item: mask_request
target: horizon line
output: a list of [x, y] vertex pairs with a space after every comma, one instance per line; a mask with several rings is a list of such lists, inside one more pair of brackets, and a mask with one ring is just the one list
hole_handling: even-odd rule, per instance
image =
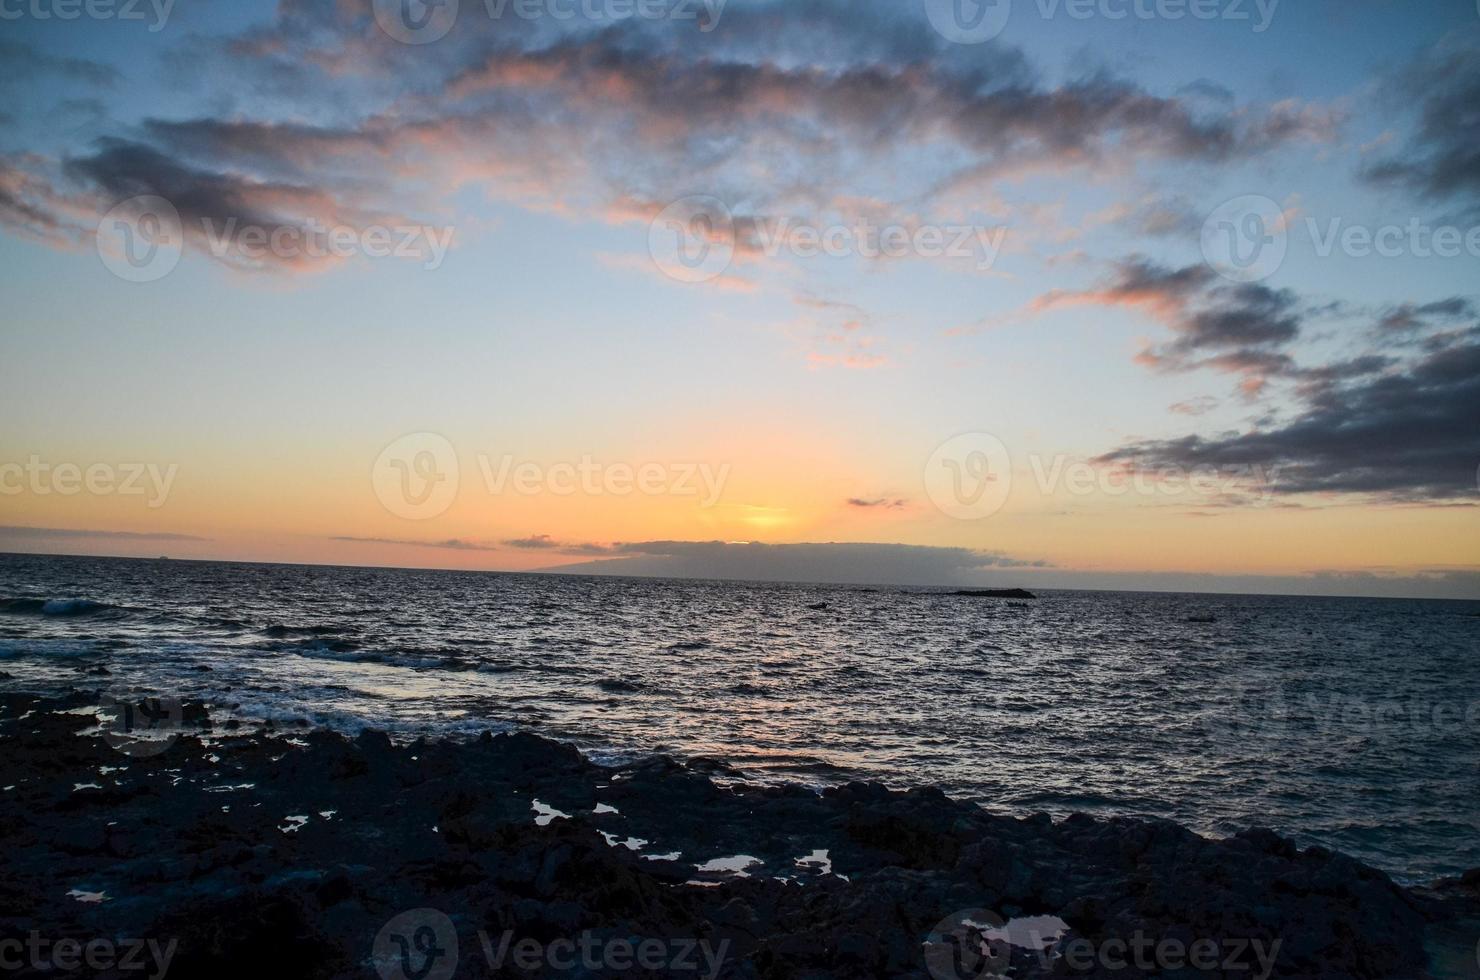
[[[0, 559], [15, 557], [106, 560], [111, 561], [160, 562], [369, 570], [403, 572], [432, 572], [453, 574], [618, 579], [641, 581], [685, 581], [729, 584], [816, 587], [847, 590], [890, 589], [932, 593], [955, 589], [989, 587], [960, 584], [929, 585], [882, 582], [876, 583], [813, 581], [789, 579], [710, 577], [692, 575], [663, 575], [560, 571], [590, 562], [525, 570], [458, 568], [443, 566], [418, 566], [299, 561], [268, 561], [248, 559], [121, 555], [112, 554], [0, 551]], [[1191, 595], [1263, 598], [1375, 600], [1390, 601], [1480, 603], [1480, 597], [1375, 595], [1336, 593], [1251, 592], [1227, 590], [1200, 590], [1149, 588], [1129, 589], [1090, 587], [1034, 586], [1040, 592], [1080, 592], [1118, 594]], [[1211, 574], [1182, 572], [1118, 572], [1105, 574]], [[995, 584], [989, 588], [1026, 587]], [[1255, 578], [1272, 578], [1253, 574], [1242, 577]]]

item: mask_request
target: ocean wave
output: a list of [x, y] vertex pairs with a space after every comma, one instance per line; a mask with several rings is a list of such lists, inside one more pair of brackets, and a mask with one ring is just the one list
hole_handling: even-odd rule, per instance
[[415, 669], [471, 670], [475, 669], [464, 661], [449, 657], [422, 654], [413, 652], [360, 649], [345, 641], [331, 641], [313, 640], [291, 645], [287, 651], [307, 658], [352, 663], [374, 664]]
[[251, 729], [266, 727], [292, 735], [306, 729], [326, 729], [352, 736], [368, 729], [386, 732], [399, 741], [409, 741], [417, 737], [476, 738], [486, 731], [496, 733], [513, 730], [518, 727], [510, 723], [477, 716], [458, 719], [399, 718], [371, 712], [304, 704], [288, 696], [275, 697], [254, 691], [257, 696], [211, 705], [212, 722], [223, 727], [229, 722]]
[[298, 636], [307, 636], [318, 637], [331, 636], [343, 632], [340, 626], [324, 625], [296, 626], [280, 624], [273, 624], [261, 629], [262, 635], [274, 639], [283, 639]]
[[23, 597], [0, 600], [0, 614], [19, 615], [39, 615], [55, 617], [70, 617], [91, 615], [111, 611], [122, 611], [120, 607], [94, 600], [80, 598], [52, 599]]
[[108, 646], [84, 640], [51, 640], [27, 640], [17, 645], [10, 643], [0, 644], [0, 661], [22, 657], [65, 658], [87, 658], [101, 655], [107, 651]]
[[44, 603], [41, 610], [43, 615], [54, 616], [78, 616], [87, 615], [114, 610], [118, 608], [109, 604], [87, 599], [53, 599]]

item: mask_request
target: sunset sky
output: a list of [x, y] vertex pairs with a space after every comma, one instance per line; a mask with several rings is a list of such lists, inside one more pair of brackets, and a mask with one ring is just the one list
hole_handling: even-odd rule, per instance
[[[1004, 0], [969, 37], [945, 0], [667, 0], [665, 17], [622, 16], [637, 0], [542, 0], [491, 12], [483, 0], [461, 0], [456, 18], [410, 38], [392, 0], [181, 0], [62, 21], [53, 0], [3, 0], [0, 24], [0, 550], [517, 570], [544, 569], [872, 582], [1480, 596], [1480, 10], [1474, 0], [1161, 0]], [[1223, 233], [1254, 236], [1250, 261], [1223, 261]], [[302, 247], [322, 227], [339, 233], [343, 255]], [[179, 225], [139, 212], [138, 197], [168, 201]], [[156, 235], [163, 250], [142, 266], [123, 252]], [[888, 229], [905, 245], [884, 256], [863, 228]]]

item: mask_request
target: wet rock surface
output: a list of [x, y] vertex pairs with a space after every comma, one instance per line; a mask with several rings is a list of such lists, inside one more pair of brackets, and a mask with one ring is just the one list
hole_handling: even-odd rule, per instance
[[[349, 977], [547, 976], [976, 977], [1010, 966], [1012, 976], [1416, 977], [1450, 975], [1435, 963], [1458, 962], [1480, 903], [1475, 876], [1412, 891], [1348, 857], [1318, 848], [1301, 850], [1267, 829], [1210, 841], [1168, 822], [1004, 816], [926, 788], [900, 792], [861, 782], [826, 790], [748, 785], [713, 761], [652, 758], [618, 767], [599, 766], [570, 746], [525, 733], [401, 745], [372, 730], [352, 739], [320, 729], [273, 733], [214, 730], [204, 705], [184, 705], [178, 738], [146, 748], [100, 731], [93, 692], [59, 696], [0, 694], [0, 941], [45, 937], [51, 953], [23, 952], [5, 964], [15, 976], [155, 976], [168, 949], [168, 976]], [[63, 940], [152, 941], [139, 955], [146, 969], [124, 969], [120, 961], [59, 971], [53, 959]], [[964, 917], [986, 926], [1060, 918], [1070, 930], [949, 928]], [[1201, 941], [1199, 966], [1186, 962]]]

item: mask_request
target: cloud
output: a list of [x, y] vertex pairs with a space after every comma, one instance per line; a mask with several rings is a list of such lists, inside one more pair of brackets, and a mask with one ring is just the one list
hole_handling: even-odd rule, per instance
[[832, 583], [949, 585], [993, 582], [1009, 578], [1002, 573], [1017, 569], [1049, 567], [1046, 562], [1021, 560], [1000, 553], [967, 548], [875, 543], [797, 543], [777, 544], [710, 541], [651, 541], [616, 544], [609, 549], [614, 559], [558, 567], [560, 572], [648, 576]]
[[1163, 198], [1144, 203], [1129, 218], [1130, 227], [1141, 234], [1159, 237], [1184, 237], [1196, 232], [1202, 223], [1200, 215], [1185, 198]]
[[47, 161], [33, 154], [16, 154], [0, 158], [0, 225], [21, 237], [43, 242], [55, 248], [72, 249], [86, 241], [96, 220], [97, 207], [93, 203], [57, 190], [53, 182], [54, 175]]
[[1342, 596], [1480, 599], [1480, 568], [1377, 568], [1340, 571], [1312, 570], [1280, 575], [1248, 575], [1177, 571], [1158, 572], [1049, 570], [1023, 572], [1023, 584], [1030, 588], [1050, 588], [1273, 595]]
[[505, 546], [525, 550], [544, 550], [557, 548], [561, 545], [548, 534], [540, 534], [522, 538], [506, 540], [502, 542]]
[[1218, 162], [1258, 153], [1279, 143], [1311, 135], [1299, 119], [1281, 110], [1243, 119], [1235, 115], [1201, 119], [1174, 98], [1157, 97], [1124, 80], [1099, 75], [1053, 89], [1020, 82], [993, 88], [990, 78], [946, 71], [931, 65], [863, 64], [829, 71], [812, 65], [792, 67], [765, 61], [723, 61], [645, 50], [604, 35], [531, 50], [496, 50], [447, 81], [443, 97], [467, 102], [491, 93], [551, 97], [576, 112], [600, 108], [633, 119], [638, 138], [662, 134], [683, 139], [721, 128], [772, 126], [784, 137], [804, 121], [857, 142], [893, 142], [942, 134], [988, 161], [1047, 159], [1087, 163], [1100, 159], [1114, 139], [1118, 148], [1143, 154]]
[[1199, 396], [1199, 397], [1175, 403], [1169, 407], [1170, 411], [1176, 414], [1191, 416], [1200, 416], [1218, 407], [1218, 400], [1209, 396]]
[[467, 552], [492, 552], [500, 550], [497, 546], [467, 541], [455, 538], [440, 540], [420, 540], [340, 535], [328, 537], [330, 541], [369, 544], [385, 544]]
[[1471, 299], [1463, 297], [1451, 297], [1446, 299], [1422, 304], [1405, 303], [1385, 310], [1379, 321], [1379, 326], [1383, 332], [1395, 332], [1414, 333], [1430, 329], [1438, 325], [1450, 324], [1465, 320], [1480, 320], [1480, 310]]
[[862, 307], [854, 303], [820, 297], [809, 293], [795, 293], [792, 300], [800, 306], [818, 311], [839, 315], [849, 322], [857, 322], [866, 318], [868, 314]]
[[1359, 359], [1305, 373], [1300, 393], [1305, 407], [1293, 420], [1245, 432], [1207, 437], [1198, 435], [1136, 442], [1100, 456], [1096, 462], [1126, 464], [1139, 468], [1259, 465], [1276, 474], [1269, 489], [1278, 494], [1353, 494], [1385, 500], [1411, 502], [1458, 501], [1476, 498], [1480, 447], [1480, 334], [1473, 330], [1397, 369], [1382, 360]]
[[887, 342], [873, 333], [874, 319], [867, 311], [853, 303], [822, 298], [806, 293], [793, 293], [793, 302], [808, 313], [791, 325], [798, 341], [808, 347], [806, 361], [812, 369], [840, 367], [855, 370], [869, 370], [889, 366], [892, 360], [882, 350]]
[[1205, 264], [1171, 268], [1136, 256], [1118, 262], [1107, 282], [1084, 291], [1054, 291], [1040, 297], [1029, 306], [1034, 313], [1078, 306], [1116, 306], [1140, 309], [1170, 327], [1177, 337], [1170, 343], [1149, 347], [1138, 354], [1137, 361], [1158, 370], [1181, 371], [1208, 368], [1244, 375], [1243, 391], [1257, 394], [1271, 376], [1295, 373], [1295, 363], [1282, 349], [1298, 339], [1306, 312], [1293, 292], [1256, 283], [1227, 283]]
[[53, 74], [81, 82], [94, 87], [111, 87], [118, 79], [118, 72], [110, 66], [84, 58], [51, 56], [26, 44], [12, 41], [0, 40], [0, 85], [33, 80], [40, 74]]
[[[1271, 412], [1249, 431], [1137, 441], [1102, 455], [1095, 462], [1146, 469], [1256, 466], [1276, 476], [1269, 489], [1280, 494], [1357, 494], [1388, 501], [1423, 502], [1447, 501], [1475, 494], [1480, 443], [1480, 324], [1464, 325], [1476, 319], [1476, 304], [1463, 296], [1381, 309], [1371, 330], [1358, 334], [1377, 346], [1315, 365], [1301, 365], [1289, 352], [1308, 321], [1321, 316], [1373, 316], [1344, 304], [1311, 305], [1289, 290], [1225, 282], [1205, 266], [1167, 267], [1135, 256], [1119, 262], [1107, 280], [1088, 290], [1045, 293], [1030, 306], [1035, 312], [1087, 305], [1138, 308], [1170, 327], [1175, 336], [1170, 342], [1148, 346], [1135, 359], [1162, 371], [1218, 370], [1242, 376], [1238, 389], [1247, 400], [1263, 397], [1272, 381], [1286, 381], [1298, 409], [1289, 421]], [[1206, 396], [1171, 405], [1173, 414], [1197, 417], [1217, 405]]]
[[568, 542], [557, 539], [548, 534], [537, 534], [521, 538], [511, 539], [501, 542], [505, 546], [521, 550], [547, 551], [570, 556], [598, 556], [618, 553], [619, 545], [590, 542]]
[[105, 204], [144, 195], [161, 196], [177, 209], [186, 239], [203, 253], [237, 269], [304, 271], [320, 269], [340, 262], [327, 236], [330, 229], [363, 229], [369, 226], [414, 227], [412, 219], [359, 205], [345, 196], [312, 184], [261, 180], [239, 172], [207, 169], [189, 162], [179, 153], [166, 153], [140, 142], [108, 139], [91, 155], [67, 162], [64, 173], [89, 185]]
[[[359, 228], [371, 216], [445, 205], [470, 184], [495, 198], [565, 216], [605, 219], [624, 198], [662, 205], [698, 192], [814, 223], [837, 217], [880, 185], [895, 187], [878, 212], [907, 225], [942, 220], [930, 208], [987, 182], [1043, 171], [1180, 162], [1223, 164], [1334, 136], [1339, 119], [1329, 110], [1291, 103], [1204, 108], [1205, 99], [1160, 94], [1105, 72], [1050, 84], [1018, 50], [997, 44], [968, 53], [932, 34], [921, 13], [814, 0], [729, 9], [714, 31], [689, 44], [636, 18], [610, 23], [490, 20], [475, 3], [432, 57], [380, 35], [365, 3], [279, 3], [275, 22], [224, 41], [200, 38], [193, 77], [219, 78], [229, 92], [246, 78], [283, 86], [282, 99], [304, 103], [269, 119], [245, 110], [223, 118], [152, 119], [73, 162], [58, 176], [81, 180], [104, 197], [148, 193], [169, 198], [186, 217], [299, 229], [307, 219]], [[819, 362], [869, 367], [879, 355], [821, 350]], [[274, 257], [260, 264], [290, 270], [318, 269], [331, 263]], [[757, 258], [743, 241], [736, 259]], [[1171, 228], [1179, 218], [1149, 219]]]
[[164, 532], [139, 532], [95, 529], [69, 529], [7, 525], [0, 525], [0, 536], [21, 540], [73, 538], [104, 539], [127, 541], [207, 541], [212, 539], [187, 534]]
[[1348, 570], [1316, 570], [1308, 573], [1308, 579], [1322, 587], [1348, 594], [1373, 594], [1431, 596], [1442, 595], [1460, 598], [1480, 598], [1480, 570], [1464, 568], [1407, 570], [1381, 568]]
[[[818, 543], [772, 544], [741, 542], [664, 540], [608, 543], [568, 543], [542, 533], [511, 541], [540, 543], [532, 549], [570, 556], [585, 555], [604, 559], [541, 569], [545, 572], [667, 578], [688, 578], [877, 585], [960, 586], [1023, 586], [1033, 588], [1080, 588], [1261, 593], [1445, 596], [1480, 599], [1480, 571], [1472, 569], [1361, 569], [1353, 571], [1315, 571], [1279, 576], [1077, 570], [976, 549], [879, 543]], [[334, 540], [444, 547], [450, 543], [341, 536]], [[474, 550], [497, 550], [485, 545]]]
[[1088, 217], [1081, 231], [1086, 232], [1108, 224], [1148, 237], [1186, 238], [1196, 235], [1205, 219], [1191, 201], [1184, 196], [1153, 194], [1128, 203], [1117, 203]]
[[1205, 265], [1194, 265], [1173, 269], [1158, 265], [1136, 255], [1118, 263], [1110, 279], [1096, 288], [1080, 291], [1056, 290], [1039, 297], [1030, 305], [1035, 312], [1087, 305], [1140, 307], [1161, 319], [1173, 320], [1183, 314], [1192, 302], [1216, 281], [1216, 273]]
[[535, 534], [520, 538], [507, 539], [494, 543], [479, 542], [456, 538], [437, 540], [425, 540], [343, 535], [333, 536], [327, 539], [333, 541], [366, 544], [380, 544], [468, 552], [498, 552], [508, 549], [523, 551], [542, 551], [571, 556], [593, 556], [623, 553], [620, 549], [627, 546], [590, 543], [566, 543], [546, 534]]
[[902, 498], [879, 497], [875, 498], [861, 498], [856, 497], [846, 500], [849, 507], [864, 509], [900, 509], [907, 506], [908, 501]]
[[564, 544], [560, 546], [560, 554], [575, 556], [597, 556], [617, 554], [622, 546], [590, 542]]
[[1233, 92], [1226, 87], [1204, 78], [1199, 79], [1184, 86], [1179, 90], [1179, 94], [1191, 96], [1224, 105], [1232, 105], [1236, 103], [1236, 98]]
[[1370, 182], [1403, 185], [1428, 198], [1480, 198], [1480, 120], [1474, 108], [1480, 104], [1480, 44], [1472, 34], [1452, 38], [1422, 53], [1397, 79], [1397, 87], [1406, 103], [1417, 104], [1419, 116], [1414, 130], [1402, 151], [1364, 167], [1362, 173]]
[[[1140, 310], [1170, 328], [1175, 336], [1171, 342], [1147, 345], [1135, 357], [1136, 362], [1159, 371], [1180, 372], [1209, 369], [1240, 375], [1239, 391], [1247, 398], [1259, 397], [1275, 379], [1293, 382], [1301, 395], [1317, 395], [1330, 389], [1333, 384], [1379, 374], [1402, 363], [1389, 353], [1416, 345], [1433, 352], [1460, 341], [1480, 327], [1480, 310], [1472, 300], [1458, 296], [1421, 303], [1404, 303], [1374, 312], [1339, 302], [1313, 305], [1289, 289], [1275, 289], [1259, 283], [1228, 283], [1206, 265], [1164, 266], [1135, 255], [1116, 262], [1111, 273], [1102, 283], [1085, 290], [1055, 290], [1037, 297], [1025, 308], [1028, 315], [1083, 306], [1118, 307]], [[1378, 348], [1318, 366], [1301, 366], [1290, 353], [1311, 321], [1330, 316], [1376, 318], [1368, 339]], [[1206, 397], [1177, 403], [1170, 410], [1183, 415], [1201, 414], [1213, 406]]]

